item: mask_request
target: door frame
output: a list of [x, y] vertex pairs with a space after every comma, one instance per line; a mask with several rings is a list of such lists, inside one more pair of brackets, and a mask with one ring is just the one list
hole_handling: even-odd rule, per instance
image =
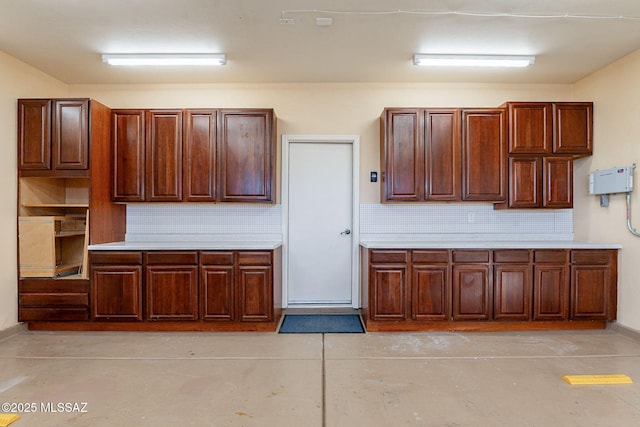
[[288, 135], [282, 134], [282, 141], [281, 193], [283, 242], [282, 261], [282, 307], [287, 309], [288, 303], [289, 245], [289, 176], [290, 144], [295, 143], [327, 144], [334, 143], [350, 144], [352, 149], [352, 245], [351, 251], [352, 255], [351, 278], [351, 308], [360, 308], [359, 253], [360, 228], [359, 223], [359, 176], [360, 154], [360, 135], [322, 135], [318, 134], [304, 135]]

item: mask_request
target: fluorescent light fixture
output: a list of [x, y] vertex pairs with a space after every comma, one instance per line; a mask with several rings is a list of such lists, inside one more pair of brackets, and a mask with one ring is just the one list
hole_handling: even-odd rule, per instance
[[535, 62], [535, 56], [499, 55], [467, 55], [445, 54], [415, 54], [413, 61], [415, 65], [428, 66], [461, 67], [525, 67], [531, 65]]
[[183, 65], [222, 65], [226, 64], [226, 58], [225, 54], [102, 54], [103, 62], [113, 65], [134, 66], [160, 66]]

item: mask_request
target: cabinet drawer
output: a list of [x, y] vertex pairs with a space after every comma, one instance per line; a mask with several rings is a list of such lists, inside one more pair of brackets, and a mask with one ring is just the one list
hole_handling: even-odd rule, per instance
[[565, 250], [534, 250], [534, 262], [539, 263], [548, 263], [563, 264], [567, 263], [567, 258], [568, 252]]
[[19, 299], [19, 305], [24, 306], [88, 306], [88, 293], [28, 293], [26, 294], [20, 294]]
[[412, 254], [412, 259], [414, 264], [423, 263], [427, 264], [438, 263], [449, 263], [449, 250], [414, 250]]
[[66, 308], [29, 307], [19, 307], [19, 321], [25, 322], [26, 321], [84, 321], [89, 320], [89, 314], [87, 308], [76, 307]]
[[271, 251], [262, 251], [258, 252], [248, 251], [243, 251], [238, 253], [238, 265], [271, 265]]
[[198, 263], [198, 252], [180, 251], [171, 252], [167, 251], [160, 251], [156, 252], [144, 252], [145, 263], [148, 265], [192, 265]]
[[530, 251], [525, 249], [524, 250], [516, 249], [509, 250], [494, 250], [494, 262], [499, 263], [528, 263], [530, 259]]
[[142, 252], [122, 252], [100, 251], [95, 251], [90, 253], [91, 264], [114, 264], [123, 265], [138, 264], [142, 264]]
[[374, 264], [377, 263], [408, 263], [408, 251], [398, 250], [370, 250], [370, 262]]
[[490, 256], [490, 252], [486, 250], [453, 250], [453, 261], [457, 263], [485, 263], [489, 262]]
[[579, 264], [608, 264], [610, 261], [610, 252], [606, 250], [571, 250], [571, 262]]
[[204, 265], [234, 265], [234, 256], [232, 251], [227, 252], [201, 252], [200, 256], [201, 264]]
[[44, 278], [42, 279], [21, 279], [19, 282], [19, 293], [23, 294], [30, 293], [88, 293], [89, 289], [89, 281], [83, 279], [79, 280], [69, 279], [58, 279]]

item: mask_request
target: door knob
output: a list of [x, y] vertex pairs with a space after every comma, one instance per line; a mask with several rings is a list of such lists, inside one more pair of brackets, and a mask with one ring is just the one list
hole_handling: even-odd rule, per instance
[[351, 234], [351, 230], [349, 229], [345, 229], [344, 231], [339, 234], [343, 235], [347, 235]]

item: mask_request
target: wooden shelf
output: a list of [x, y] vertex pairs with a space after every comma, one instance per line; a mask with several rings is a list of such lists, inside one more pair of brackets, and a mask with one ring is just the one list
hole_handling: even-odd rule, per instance
[[79, 208], [83, 208], [88, 209], [89, 205], [84, 203], [80, 204], [53, 203], [23, 203], [22, 206], [26, 208]]
[[66, 231], [61, 231], [56, 233], [55, 236], [60, 238], [67, 237], [80, 236], [84, 236], [85, 234], [85, 230], [64, 230]]
[[55, 267], [55, 274], [58, 275], [60, 274], [77, 270], [81, 267], [82, 263], [78, 262], [79, 263], [65, 264], [59, 265]]
[[18, 221], [19, 229], [19, 241], [20, 277], [54, 277], [65, 273], [78, 274], [82, 272], [86, 257], [88, 241], [88, 210], [84, 216], [59, 215], [51, 216], [20, 216]]

